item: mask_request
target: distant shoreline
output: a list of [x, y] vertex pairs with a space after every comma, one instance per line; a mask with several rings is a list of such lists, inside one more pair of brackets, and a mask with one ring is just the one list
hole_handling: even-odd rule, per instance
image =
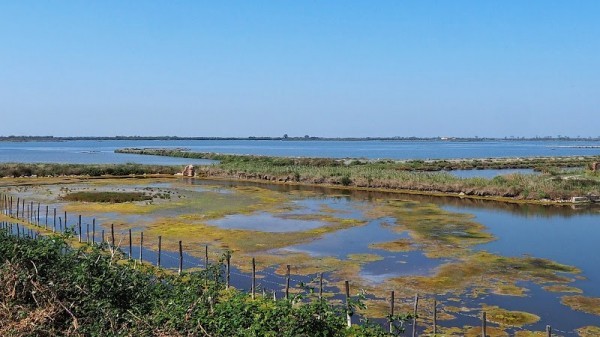
[[600, 137], [579, 137], [575, 138], [571, 137], [500, 137], [425, 137], [315, 137], [311, 136], [297, 137], [256, 137], [252, 136], [248, 137], [190, 137], [168, 136], [122, 136], [98, 137], [94, 136], [84, 137], [66, 137], [44, 136], [0, 136], [0, 142], [52, 142], [75, 141], [117, 141], [121, 140], [134, 141], [184, 141], [188, 140], [197, 141], [209, 141], [213, 140], [224, 141], [323, 141], [424, 141], [457, 142], [507, 141], [509, 142], [516, 141], [600, 141]]

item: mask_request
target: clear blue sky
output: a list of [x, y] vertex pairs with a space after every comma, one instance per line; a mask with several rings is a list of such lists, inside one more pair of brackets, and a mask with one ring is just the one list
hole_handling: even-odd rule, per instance
[[600, 136], [600, 1], [330, 1], [0, 1], [0, 135], [54, 135], [59, 136], [104, 135], [255, 136], [381, 136]]

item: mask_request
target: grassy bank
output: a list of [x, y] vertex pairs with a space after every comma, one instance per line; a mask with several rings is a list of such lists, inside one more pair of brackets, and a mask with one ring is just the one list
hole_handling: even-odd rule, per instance
[[91, 176], [93, 177], [106, 175], [113, 176], [139, 175], [148, 174], [174, 174], [181, 171], [180, 167], [172, 166], [150, 165], [132, 164], [134, 163], [122, 164], [67, 164], [45, 163], [0, 163], [0, 177], [23, 177], [36, 176], [40, 177], [53, 176]]
[[389, 336], [379, 326], [365, 325], [346, 329], [345, 306], [332, 304], [310, 297], [296, 297], [301, 305], [283, 299], [275, 301], [260, 297], [252, 301], [247, 294], [233, 289], [225, 290], [222, 282], [217, 281], [222, 265], [216, 264], [207, 270], [177, 276], [131, 262], [124, 262], [119, 255], [109, 254], [106, 246], [100, 247], [85, 246], [79, 249], [72, 249], [65, 240], [69, 237], [41, 237], [36, 240], [11, 236], [4, 230], [0, 230], [0, 281], [3, 286], [0, 292], [0, 335], [5, 336]]
[[465, 159], [430, 160], [391, 160], [387, 159], [379, 160], [355, 159], [316, 158], [304, 157], [279, 157], [252, 155], [238, 155], [203, 152], [191, 152], [184, 149], [127, 148], [115, 150], [116, 153], [152, 155], [183, 158], [216, 160], [223, 164], [230, 165], [238, 163], [249, 163], [264, 164], [272, 166], [309, 166], [313, 167], [350, 166], [366, 166], [378, 169], [390, 169], [402, 171], [440, 171], [494, 169], [531, 169], [542, 172], [551, 172], [563, 168], [589, 168], [592, 162], [600, 162], [600, 156], [539, 157], [509, 158]]
[[[600, 174], [587, 169], [593, 161], [600, 161], [600, 157], [573, 157], [437, 161], [379, 161], [345, 160], [326, 158], [298, 158], [217, 154], [188, 152], [183, 150], [162, 150], [124, 149], [117, 152], [219, 160], [218, 164], [197, 167], [197, 175], [202, 177], [304, 184], [417, 192], [427, 194], [463, 195], [467, 197], [492, 197], [508, 200], [537, 201], [565, 201], [577, 196], [600, 195]], [[9, 164], [0, 164], [0, 177], [43, 176], [119, 176], [153, 174], [165, 174], [172, 175], [181, 171], [182, 167], [132, 164], [99, 165], [71, 164]], [[513, 174], [498, 176], [494, 178], [460, 178], [444, 171], [448, 169], [473, 169], [530, 168], [541, 170], [541, 174]], [[581, 167], [564, 171], [563, 167]]]
[[[600, 157], [567, 157], [545, 158], [432, 161], [376, 161], [342, 160], [322, 158], [297, 158], [199, 153], [180, 150], [142, 149], [124, 149], [119, 152], [143, 154], [219, 160], [219, 164], [199, 168], [199, 175], [209, 177], [218, 177], [230, 179], [241, 179], [325, 185], [333, 185], [364, 188], [429, 192], [434, 193], [461, 194], [468, 196], [502, 197], [523, 200], [567, 200], [575, 196], [600, 195], [600, 175], [587, 169], [592, 162], [600, 160]], [[530, 168], [543, 171], [540, 175], [526, 174], [513, 174], [496, 177], [492, 179], [480, 178], [460, 178], [446, 172], [430, 172], [451, 169], [475, 169]], [[583, 167], [577, 170], [563, 171], [562, 167]]]

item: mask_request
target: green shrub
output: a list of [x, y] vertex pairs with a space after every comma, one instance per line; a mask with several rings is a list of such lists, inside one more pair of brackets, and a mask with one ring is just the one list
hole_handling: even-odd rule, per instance
[[[68, 237], [41, 237], [37, 240], [18, 238], [8, 235], [4, 229], [0, 232], [0, 336], [156, 336], [290, 336], [389, 336], [380, 325], [363, 325], [347, 329], [345, 321], [345, 307], [311, 297], [307, 293], [295, 295], [293, 302], [283, 299], [275, 301], [260, 297], [252, 301], [247, 294], [233, 289], [225, 290], [221, 278], [222, 264], [213, 264], [209, 269], [180, 276], [163, 273], [147, 266], [136, 265], [132, 262], [116, 262], [123, 257], [118, 251], [115, 257], [105, 251], [108, 246], [96, 247], [85, 246], [79, 249], [71, 249], [65, 241]], [[351, 308], [361, 303], [352, 301]]]

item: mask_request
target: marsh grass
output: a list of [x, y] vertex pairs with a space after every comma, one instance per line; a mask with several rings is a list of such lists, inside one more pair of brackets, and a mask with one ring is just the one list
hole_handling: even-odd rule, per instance
[[68, 201], [87, 202], [110, 203], [120, 203], [142, 201], [153, 200], [152, 196], [139, 192], [102, 192], [87, 191], [83, 192], [78, 192], [70, 193], [62, 197], [63, 200]]
[[89, 176], [93, 177], [106, 176], [122, 176], [133, 175], [156, 174], [175, 174], [182, 170], [178, 167], [174, 166], [144, 165], [131, 163], [123, 164], [67, 164], [45, 163], [2, 163], [0, 166], [0, 177], [28, 177], [33, 176], [44, 177], [53, 176], [51, 177], [62, 176]]
[[[425, 161], [421, 160], [403, 161], [381, 160], [376, 161], [362, 160], [345, 160], [326, 158], [297, 158], [220, 154], [154, 149], [124, 149], [117, 152], [180, 157], [214, 159], [219, 160], [218, 164], [199, 168], [199, 175], [207, 177], [217, 177], [233, 179], [259, 180], [276, 182], [335, 185], [352, 187], [464, 194], [468, 196], [489, 196], [530, 200], [562, 200], [589, 194], [600, 194], [600, 178], [597, 173], [586, 170], [593, 161], [600, 161], [600, 156], [585, 157], [504, 158], [498, 159], [454, 160], [441, 160]], [[515, 168], [527, 168], [546, 173], [540, 174], [512, 174], [499, 176], [492, 179], [480, 178], [459, 178], [445, 171], [459, 169], [513, 169]], [[565, 172], [560, 168], [573, 167], [581, 169]]]

